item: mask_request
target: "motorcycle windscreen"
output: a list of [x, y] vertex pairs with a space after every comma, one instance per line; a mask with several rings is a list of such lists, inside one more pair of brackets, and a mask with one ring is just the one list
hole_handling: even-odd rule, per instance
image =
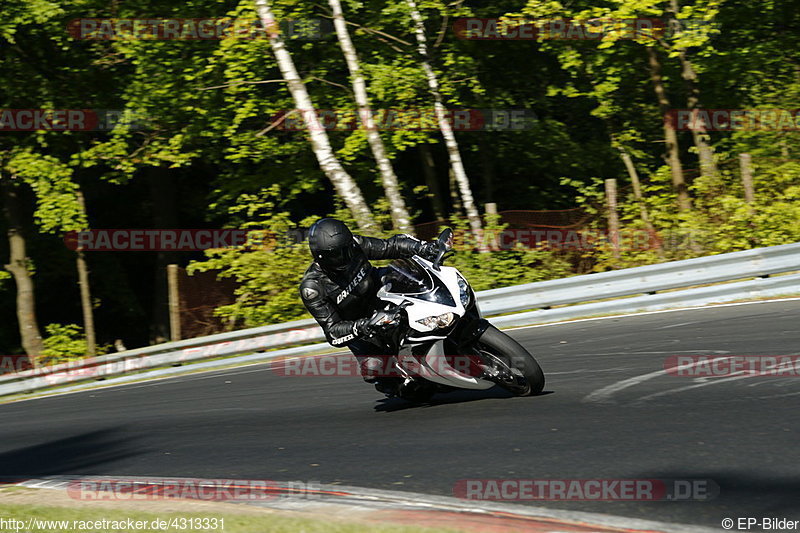
[[381, 278], [382, 283], [390, 285], [387, 290], [391, 293], [411, 297], [434, 303], [455, 307], [455, 301], [444, 283], [419, 264], [409, 259], [398, 259], [389, 264], [387, 268], [388, 272]]

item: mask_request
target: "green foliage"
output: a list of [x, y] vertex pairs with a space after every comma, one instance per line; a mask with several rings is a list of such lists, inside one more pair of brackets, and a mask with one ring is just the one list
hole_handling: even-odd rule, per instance
[[72, 180], [73, 170], [55, 158], [37, 153], [30, 149], [25, 149], [14, 152], [6, 164], [6, 172], [21, 178], [33, 189], [37, 200], [37, 208], [34, 215], [43, 232], [68, 231], [79, 231], [87, 228], [86, 216], [78, 201], [78, 185]]
[[[637, 266], [654, 263], [791, 243], [800, 241], [800, 166], [795, 160], [778, 165], [768, 164], [759, 165], [756, 161], [753, 179], [755, 184], [755, 202], [749, 206], [745, 201], [738, 167], [723, 165], [719, 175], [697, 177], [690, 188], [694, 201], [694, 210], [680, 214], [676, 208], [675, 196], [670, 186], [670, 176], [668, 167], [660, 168], [643, 188], [644, 203], [656, 234], [649, 233], [641, 218], [640, 206], [631, 192], [620, 198], [618, 208], [621, 227], [621, 258], [615, 259], [610, 242], [601, 243], [587, 254], [591, 259], [596, 271]], [[592, 230], [607, 231], [603, 210], [603, 184], [597, 183], [592, 186], [578, 186], [576, 199], [587, 212], [593, 212], [597, 215], [591, 226]], [[576, 185], [565, 180], [566, 184]]]
[[[512, 249], [492, 250], [481, 252], [479, 242], [469, 231], [469, 225], [467, 219], [457, 219], [452, 222], [455, 234], [454, 245], [455, 253], [447, 264], [459, 269], [476, 291], [565, 277], [573, 274], [572, 265], [564, 254], [542, 248], [528, 248], [518, 241]], [[499, 223], [496, 217], [488, 216], [484, 227], [486, 242], [501, 241], [500, 236], [507, 226]]]
[[[194, 262], [186, 269], [189, 273], [212, 270], [218, 272], [217, 276], [235, 279], [240, 284], [236, 291], [236, 303], [216, 308], [216, 315], [239, 327], [251, 327], [309, 317], [299, 297], [298, 286], [304, 272], [311, 262], [306, 241], [296, 242], [286, 238], [287, 234], [306, 228], [315, 221], [315, 216], [294, 224], [287, 212], [280, 210], [283, 200], [278, 187], [261, 190], [258, 195], [242, 195], [235, 206], [229, 209], [230, 214], [242, 221], [241, 227], [252, 229], [248, 246], [237, 248], [207, 250], [207, 260]], [[469, 234], [467, 221], [455, 219], [453, 228], [457, 236], [455, 244], [456, 253], [446, 264], [458, 268], [470, 282], [475, 290], [480, 290], [561, 277], [571, 275], [571, 264], [564, 255], [541, 249], [527, 249], [520, 245], [513, 249], [479, 253], [478, 242]], [[392, 224], [386, 203], [381, 202], [372, 207], [377, 219], [387, 228]], [[485, 227], [487, 234], [499, 235], [506, 228], [490, 217]], [[346, 222], [350, 222], [346, 210], [340, 210], [334, 215]]]
[[305, 241], [295, 242], [288, 238], [290, 232], [308, 227], [314, 221], [309, 218], [296, 223], [292, 221], [288, 212], [280, 210], [282, 201], [280, 191], [276, 186], [253, 194], [242, 195], [229, 210], [231, 216], [242, 221], [241, 227], [250, 230], [248, 244], [242, 247], [206, 250], [206, 261], [195, 261], [188, 266], [187, 272], [219, 271], [218, 276], [233, 279], [238, 283], [235, 304], [218, 307], [216, 315], [225, 319], [229, 324], [241, 327], [251, 327], [290, 320], [303, 315], [305, 311], [299, 297], [298, 286], [304, 272], [311, 260]]
[[[81, 327], [75, 324], [63, 324], [52, 323], [45, 326], [46, 335], [43, 339], [43, 349], [39, 363], [43, 366], [78, 360], [85, 357], [87, 348], [86, 339]], [[101, 355], [107, 353], [110, 349], [110, 345], [96, 347], [96, 354]]]

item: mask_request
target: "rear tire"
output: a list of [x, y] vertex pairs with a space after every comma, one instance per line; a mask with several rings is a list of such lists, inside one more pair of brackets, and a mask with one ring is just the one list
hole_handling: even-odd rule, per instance
[[[490, 325], [478, 340], [478, 348], [487, 352], [500, 359], [511, 368], [519, 370], [527, 381], [530, 387], [528, 391], [523, 392], [505, 387], [515, 394], [521, 396], [536, 395], [542, 392], [545, 384], [545, 378], [542, 370], [535, 358], [522, 346], [512, 338], [495, 327]], [[502, 383], [497, 383], [502, 387]]]

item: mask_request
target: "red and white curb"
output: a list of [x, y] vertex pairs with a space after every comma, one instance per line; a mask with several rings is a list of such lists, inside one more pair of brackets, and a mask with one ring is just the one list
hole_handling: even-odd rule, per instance
[[[457, 528], [468, 531], [500, 533], [528, 532], [539, 533], [711, 533], [720, 530], [693, 525], [676, 524], [603, 514], [550, 509], [525, 505], [491, 502], [480, 502], [425, 494], [313, 483], [267, 481], [266, 497], [251, 499], [220, 498], [216, 501], [311, 513], [315, 515], [329, 515], [428, 527]], [[91, 486], [94, 491], [122, 482], [139, 487], [136, 492], [145, 491], [147, 496], [118, 498], [122, 501], [165, 499], [173, 499], [159, 493], [159, 488], [171, 484], [215, 485], [224, 480], [170, 477], [116, 476], [50, 476], [45, 478], [6, 480], [2, 484], [41, 489], [74, 491], [77, 486]], [[264, 486], [264, 480], [225, 480], [237, 486]], [[95, 498], [107, 501], [115, 498]]]

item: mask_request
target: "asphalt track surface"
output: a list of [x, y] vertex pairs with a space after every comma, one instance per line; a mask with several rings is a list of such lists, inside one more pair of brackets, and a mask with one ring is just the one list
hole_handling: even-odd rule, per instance
[[800, 438], [798, 434], [800, 377], [689, 378], [664, 375], [664, 359], [672, 355], [800, 355], [800, 301], [783, 301], [614, 318], [515, 330], [511, 334], [536, 355], [547, 375], [546, 395], [510, 399], [501, 391], [438, 395], [430, 406], [412, 407], [400, 400], [385, 400], [357, 377], [282, 377], [264, 365], [0, 405], [0, 476], [89, 475], [140, 475], [309, 481], [452, 496], [457, 480], [496, 478], [577, 479], [712, 479], [720, 486], [720, 496], [706, 502], [527, 502], [534, 505], [719, 527], [722, 517], [772, 517], [800, 519]]

